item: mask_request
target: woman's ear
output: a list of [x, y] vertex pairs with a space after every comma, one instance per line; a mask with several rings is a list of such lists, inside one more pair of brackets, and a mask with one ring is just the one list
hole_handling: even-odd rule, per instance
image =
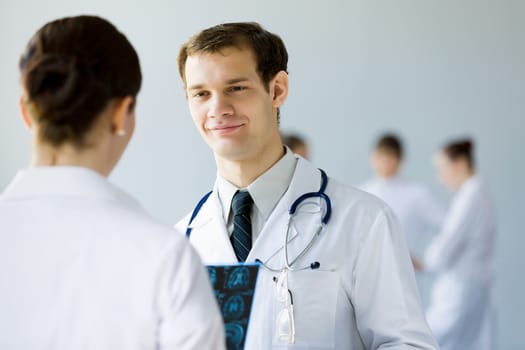
[[126, 129], [126, 122], [129, 115], [133, 113], [134, 105], [134, 98], [130, 96], [126, 96], [126, 97], [116, 100], [111, 118], [111, 131], [113, 135], [123, 136], [132, 131]]
[[32, 120], [27, 109], [27, 106], [26, 101], [24, 96], [21, 96], [19, 102], [19, 106], [23, 122], [27, 128], [27, 129], [31, 129], [32, 127]]
[[273, 85], [273, 96], [272, 105], [274, 108], [278, 108], [282, 106], [286, 99], [288, 94], [288, 74], [284, 71], [279, 71], [276, 75], [272, 80], [271, 84]]

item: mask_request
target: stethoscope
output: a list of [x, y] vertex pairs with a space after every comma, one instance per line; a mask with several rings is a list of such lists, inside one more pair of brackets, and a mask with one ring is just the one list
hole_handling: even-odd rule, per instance
[[[331, 201], [326, 193], [326, 189], [328, 182], [328, 178], [325, 172], [321, 169], [319, 169], [321, 173], [321, 185], [319, 191], [306, 193], [298, 197], [291, 205], [288, 211], [289, 215], [287, 227], [283, 245], [284, 257], [284, 266], [280, 268], [274, 268], [259, 259], [255, 259], [261, 266], [278, 275], [274, 275], [272, 279], [275, 284], [275, 294], [278, 301], [286, 303], [284, 307], [277, 315], [275, 328], [277, 337], [281, 341], [286, 341], [290, 344], [294, 344], [296, 337], [296, 331], [293, 293], [288, 284], [288, 271], [312, 270], [316, 270], [320, 268], [320, 261], [315, 261], [306, 266], [300, 267], [295, 266], [296, 262], [303, 258], [311, 248], [326, 226], [330, 219], [331, 215]], [[305, 247], [294, 259], [290, 260], [288, 252], [288, 243], [289, 233], [293, 218], [299, 208], [306, 203], [308, 199], [318, 197], [321, 201], [320, 206], [324, 211], [319, 224], [315, 231], [313, 236]], [[284, 325], [284, 333], [282, 330]], [[323, 201], [325, 205], [322, 205]]]
[[[330, 219], [332, 211], [331, 201], [329, 197], [326, 193], [326, 189], [328, 182], [328, 178], [324, 170], [319, 169], [321, 174], [321, 185], [319, 191], [305, 193], [298, 197], [290, 206], [288, 211], [289, 217], [283, 246], [284, 254], [284, 268], [273, 268], [259, 259], [254, 260], [267, 269], [274, 272], [280, 272], [284, 269], [294, 271], [310, 269], [315, 270], [320, 268], [320, 264], [317, 260], [307, 266], [299, 267], [294, 266], [311, 248], [317, 239], [322, 233]], [[289, 232], [292, 225], [293, 218], [301, 206], [310, 198], [319, 198], [324, 201], [324, 205], [319, 204], [324, 211], [319, 224], [309, 242], [301, 252], [294, 258], [290, 260], [288, 252], [288, 246]], [[186, 237], [189, 238], [192, 231], [191, 224], [213, 191], [211, 191], [204, 195], [197, 204], [192, 213], [186, 231]]]
[[[273, 272], [280, 272], [284, 270], [295, 271], [310, 269], [315, 270], [320, 268], [320, 263], [315, 261], [306, 266], [298, 267], [294, 266], [311, 248], [326, 226], [330, 219], [332, 210], [331, 201], [329, 197], [326, 193], [326, 189], [328, 182], [328, 178], [325, 172], [321, 169], [319, 169], [321, 173], [321, 184], [320, 189], [316, 192], [311, 192], [305, 193], [298, 197], [290, 206], [288, 211], [289, 215], [286, 233], [284, 239], [283, 249], [284, 251], [284, 267], [278, 268], [274, 268], [259, 259], [254, 260], [267, 269]], [[319, 224], [315, 231], [313, 236], [305, 247], [296, 257], [291, 260], [288, 253], [289, 234], [293, 219], [298, 209], [302, 205], [310, 198], [319, 198], [323, 201], [325, 205], [319, 204], [324, 211]]]

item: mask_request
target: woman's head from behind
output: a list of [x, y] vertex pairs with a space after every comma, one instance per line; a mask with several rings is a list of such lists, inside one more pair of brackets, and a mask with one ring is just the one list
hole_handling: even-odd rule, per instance
[[434, 162], [441, 182], [450, 189], [455, 191], [459, 189], [464, 182], [474, 174], [474, 168], [473, 145], [472, 141], [468, 139], [462, 139], [447, 143], [436, 155]]
[[20, 60], [20, 67], [24, 92], [21, 104], [24, 119], [35, 131], [36, 148], [46, 148], [58, 153], [64, 149], [74, 150], [79, 153], [106, 146], [108, 157], [105, 171], [109, 173], [120, 157], [125, 148], [134, 129], [134, 104], [141, 85], [141, 74], [138, 56], [126, 37], [110, 23], [102, 18], [91, 16], [77, 16], [53, 21], [46, 24], [33, 36]]

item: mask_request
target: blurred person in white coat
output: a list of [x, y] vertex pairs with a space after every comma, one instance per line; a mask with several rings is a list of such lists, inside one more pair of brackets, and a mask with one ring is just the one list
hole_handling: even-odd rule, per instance
[[303, 158], [295, 155], [283, 145], [279, 132], [279, 110], [288, 96], [287, 51], [280, 37], [264, 29], [256, 23], [227, 23], [208, 28], [198, 33], [182, 46], [179, 55], [179, 69], [193, 120], [202, 137], [213, 151], [217, 167], [217, 178], [212, 192], [196, 203], [195, 209], [176, 226], [185, 231], [206, 264], [257, 262], [261, 265], [246, 344], [248, 350], [289, 349], [342, 350], [387, 349], [436, 349], [437, 345], [424, 318], [405, 241], [390, 209], [380, 200], [362, 191], [341, 184]]
[[402, 163], [404, 156], [404, 148], [400, 137], [392, 133], [387, 133], [379, 137], [370, 158], [370, 163], [374, 173], [374, 177], [358, 187], [365, 191], [373, 194], [385, 201], [392, 209], [399, 220], [406, 237], [415, 268], [420, 270], [420, 261], [428, 233], [435, 233], [441, 226], [444, 216], [444, 210], [423, 184], [408, 179], [401, 174]]
[[298, 155], [308, 160], [310, 156], [310, 151], [307, 143], [305, 139], [299, 135], [294, 133], [281, 133], [281, 137], [283, 144], [287, 146], [293, 153]]
[[432, 241], [425, 255], [424, 268], [436, 274], [431, 297], [431, 304], [427, 312], [427, 318], [442, 350], [494, 350], [495, 312], [492, 297], [492, 288], [494, 277], [494, 247], [496, 231], [495, 212], [491, 198], [483, 181], [475, 171], [473, 155], [473, 146], [469, 139], [449, 143], [435, 156], [435, 163], [439, 177], [443, 184], [455, 193], [440, 234]]
[[98, 17], [76, 16], [46, 23], [31, 39], [20, 61], [24, 93], [20, 103], [24, 121], [31, 131], [33, 141], [32, 166], [19, 172], [0, 197], [0, 349], [19, 350], [46, 349], [60, 350], [83, 349], [87, 350], [224, 349], [224, 337], [222, 321], [206, 272], [197, 255], [184, 238], [174, 233], [173, 229], [158, 223], [149, 216], [134, 199], [106, 180], [126, 148], [134, 129], [136, 96], [141, 86], [141, 73], [137, 54], [127, 39], [110, 23]]

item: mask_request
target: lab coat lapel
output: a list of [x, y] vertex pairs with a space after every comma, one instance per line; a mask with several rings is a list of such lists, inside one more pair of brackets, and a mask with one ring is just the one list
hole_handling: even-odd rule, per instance
[[[272, 261], [274, 257], [281, 256], [280, 252], [282, 251], [289, 218], [288, 210], [292, 203], [301, 195], [308, 192], [315, 192], [319, 190], [321, 180], [320, 171], [307, 161], [299, 157], [295, 172], [289, 187], [271, 214], [254, 244], [248, 257], [247, 261], [252, 261], [258, 259], [277, 268], [283, 267], [281, 266], [274, 266], [284, 263], [280, 260]], [[288, 239], [288, 253], [291, 260], [300, 253], [308, 243], [311, 238], [314, 231], [320, 221], [320, 215], [319, 198], [317, 197], [305, 201], [310, 203], [300, 207], [292, 222]]]
[[215, 187], [212, 193], [199, 212], [190, 226], [192, 229], [190, 240], [202, 258], [204, 263], [209, 264], [236, 263], [237, 259], [230, 241], [222, 213], [222, 209], [216, 187]]

